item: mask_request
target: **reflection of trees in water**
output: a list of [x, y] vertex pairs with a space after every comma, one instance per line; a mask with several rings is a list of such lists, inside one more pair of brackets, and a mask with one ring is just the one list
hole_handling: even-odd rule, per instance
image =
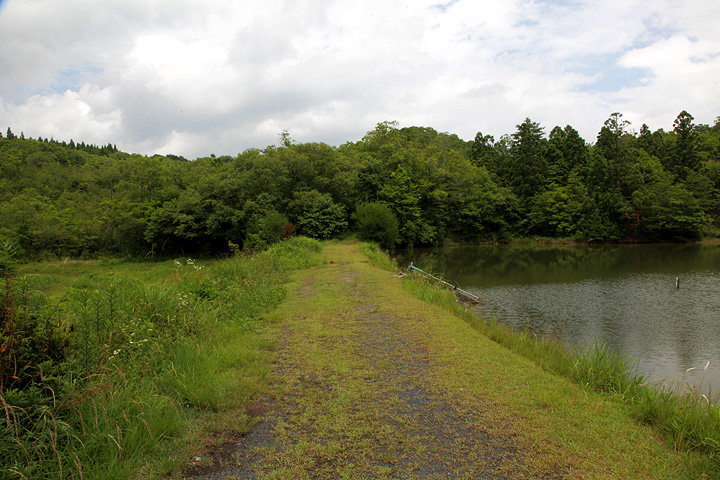
[[467, 286], [482, 286], [503, 284], [572, 282], [592, 278], [606, 278], [626, 273], [663, 273], [678, 275], [692, 270], [713, 268], [720, 269], [720, 247], [695, 245], [625, 245], [593, 247], [582, 246], [570, 247], [544, 246], [531, 247], [521, 246], [491, 246], [451, 247], [435, 249], [421, 249], [397, 252], [396, 257], [400, 266], [405, 267], [412, 261], [417, 267], [443, 275], [447, 278]]
[[[604, 342], [638, 359], [643, 373], [650, 374], [653, 382], [672, 378], [678, 381], [699, 382], [703, 375], [689, 375], [683, 380], [684, 370], [693, 366], [700, 370], [712, 359], [703, 384], [720, 387], [720, 325], [717, 321], [720, 305], [717, 294], [717, 286], [720, 279], [720, 246], [684, 245], [623, 245], [596, 247], [459, 247], [398, 253], [399, 265], [412, 261], [420, 268], [443, 275], [446, 279], [474, 292], [484, 301], [475, 311], [488, 319], [497, 315], [498, 320], [512, 327], [555, 338], [575, 347], [589, 346], [595, 341]], [[680, 289], [675, 289], [675, 276], [681, 276]]]

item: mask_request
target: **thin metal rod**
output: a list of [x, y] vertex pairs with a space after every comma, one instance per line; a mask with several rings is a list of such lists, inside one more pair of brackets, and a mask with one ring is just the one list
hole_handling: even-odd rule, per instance
[[460, 292], [464, 295], [479, 303], [479, 298], [472, 294], [463, 290], [456, 286], [451, 284], [424, 271], [414, 266], [412, 261], [407, 270], [414, 270], [419, 272], [455, 290]]

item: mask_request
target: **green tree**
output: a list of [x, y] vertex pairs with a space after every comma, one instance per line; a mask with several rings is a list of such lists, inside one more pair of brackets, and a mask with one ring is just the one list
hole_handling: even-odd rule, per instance
[[292, 138], [287, 130], [283, 130], [282, 132], [278, 134], [279, 140], [280, 140], [280, 144], [282, 147], [289, 148], [295, 143], [295, 140]]
[[585, 220], [585, 231], [589, 239], [609, 241], [619, 241], [626, 233], [622, 228], [622, 217], [629, 209], [627, 202], [618, 184], [617, 171], [614, 165], [614, 161], [605, 157], [604, 153], [596, 146], [592, 150], [590, 161], [586, 178], [586, 183], [591, 201]]
[[289, 222], [286, 216], [274, 209], [269, 209], [264, 215], [254, 217], [250, 222], [247, 230], [244, 248], [251, 249], [263, 249], [268, 246], [292, 235], [293, 227]]
[[476, 168], [470, 165], [463, 165], [462, 161], [458, 160], [457, 168], [452, 170], [443, 187], [447, 194], [445, 211], [448, 235], [454, 240], [469, 242], [496, 240], [506, 240], [510, 235], [509, 231], [511, 220], [517, 209], [517, 198], [506, 188], [500, 187], [484, 167]]
[[[636, 157], [630, 167], [629, 181], [632, 185], [633, 191], [629, 204], [629, 227], [632, 231], [632, 236], [643, 240], [662, 241], [697, 240], [702, 236], [702, 227], [705, 221], [704, 215], [697, 201], [689, 191], [681, 185], [673, 182], [673, 176], [663, 168], [659, 160], [641, 151]], [[641, 214], [639, 222], [637, 218], [637, 213]]]
[[400, 166], [390, 174], [378, 193], [378, 199], [390, 208], [398, 220], [399, 226], [399, 243], [411, 247], [415, 245], [430, 245], [437, 241], [437, 226], [426, 221], [425, 216], [429, 210], [423, 210], [421, 202], [422, 198], [421, 192], [423, 188], [417, 178], [410, 175], [404, 166]]
[[533, 234], [549, 237], [576, 237], [581, 238], [586, 235], [587, 219], [589, 200], [587, 188], [577, 173], [573, 173], [568, 182], [564, 185], [551, 184], [546, 191], [535, 197], [532, 209], [529, 213], [529, 220], [530, 230]]
[[573, 127], [568, 125], [563, 129], [556, 127], [550, 133], [547, 146], [547, 156], [548, 167], [547, 178], [549, 182], [559, 185], [567, 185], [571, 172], [577, 172], [584, 176], [589, 162], [589, 151], [585, 141]]
[[643, 124], [640, 129], [637, 143], [638, 147], [643, 149], [649, 154], [654, 155], [653, 146], [652, 133], [650, 129], [647, 124]]
[[671, 171], [681, 180], [685, 180], [689, 174], [698, 170], [699, 165], [698, 144], [699, 138], [693, 121], [694, 117], [684, 110], [677, 117], [673, 125], [673, 130], [676, 138], [675, 143], [674, 155], [672, 157]]
[[604, 122], [597, 139], [596, 148], [608, 163], [616, 184], [618, 188], [622, 188], [622, 178], [626, 174], [630, 156], [626, 130], [630, 123], [622, 118], [622, 114], [615, 112]]
[[510, 186], [520, 200], [523, 207], [529, 206], [531, 197], [542, 192], [545, 187], [547, 168], [547, 163], [545, 158], [547, 142], [544, 136], [544, 130], [538, 123], [526, 118], [524, 122], [517, 126], [517, 131], [511, 135], [510, 160], [509, 171], [511, 175]]

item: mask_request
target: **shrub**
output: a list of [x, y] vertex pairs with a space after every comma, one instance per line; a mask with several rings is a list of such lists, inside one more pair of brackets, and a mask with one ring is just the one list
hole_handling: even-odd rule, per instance
[[376, 242], [384, 248], [391, 248], [395, 246], [396, 241], [398, 234], [398, 220], [389, 208], [384, 204], [377, 202], [367, 202], [357, 206], [354, 217], [359, 238], [364, 241], [371, 241]]
[[296, 198], [292, 205], [298, 212], [298, 227], [300, 234], [313, 238], [323, 240], [329, 239], [341, 235], [347, 228], [347, 215], [343, 205], [333, 202], [331, 195], [326, 194], [322, 194], [315, 190], [305, 192], [299, 192], [295, 194]]
[[285, 238], [291, 237], [294, 227], [288, 220], [286, 216], [275, 210], [270, 210], [261, 217], [256, 217], [249, 227], [247, 233], [245, 243], [245, 248], [256, 249], [263, 249]]

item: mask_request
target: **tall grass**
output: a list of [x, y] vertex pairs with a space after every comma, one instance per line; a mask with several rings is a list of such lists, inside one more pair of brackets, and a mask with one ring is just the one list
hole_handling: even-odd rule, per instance
[[379, 268], [390, 271], [397, 271], [398, 267], [394, 259], [391, 259], [387, 251], [383, 250], [377, 243], [366, 242], [361, 244], [360, 251], [367, 256], [371, 264]]
[[[648, 424], [658, 426], [669, 441], [679, 450], [689, 450], [703, 453], [706, 470], [714, 474], [713, 478], [720, 478], [720, 392], [714, 391], [702, 392], [702, 380], [700, 386], [680, 383], [670, 387], [661, 385], [647, 386], [636, 392], [631, 399], [640, 420]], [[709, 366], [709, 362], [705, 365], [705, 371]]]
[[145, 457], [167, 438], [176, 436], [195, 413], [224, 408], [228, 403], [245, 401], [255, 393], [255, 379], [265, 374], [255, 366], [262, 351], [262, 338], [254, 332], [262, 327], [261, 314], [283, 298], [287, 273], [317, 261], [320, 243], [298, 237], [278, 244], [264, 252], [227, 259], [206, 268], [189, 259], [165, 263], [158, 281], [149, 283], [124, 275], [93, 273], [91, 281], [80, 281], [56, 298], [46, 296], [38, 275], [21, 275], [12, 263], [12, 247], [6, 244], [0, 254], [3, 279], [0, 295], [3, 314], [0, 332], [0, 478], [129, 478], [141, 465]]
[[[697, 454], [695, 461], [697, 470], [709, 478], [720, 478], [720, 395], [716, 392], [703, 393], [700, 388], [681, 384], [672, 388], [648, 384], [645, 377], [638, 373], [636, 361], [621, 352], [611, 349], [607, 344], [595, 342], [589, 348], [570, 350], [555, 340], [540, 338], [526, 331], [517, 331], [495, 321], [481, 318], [457, 300], [453, 292], [424, 277], [411, 275], [405, 286], [414, 295], [426, 301], [438, 305], [462, 318], [487, 337], [512, 351], [532, 360], [547, 370], [566, 377], [586, 388], [612, 396], [626, 402], [638, 420], [654, 427], [663, 433], [677, 450]], [[389, 259], [381, 260], [384, 253], [375, 246], [367, 246], [363, 250], [373, 264], [392, 271], [398, 268]]]
[[577, 350], [571, 374], [571, 378], [582, 385], [595, 390], [613, 395], [618, 395], [631, 399], [635, 397], [644, 386], [647, 378], [638, 372], [637, 362], [621, 352], [611, 349], [607, 344], [596, 341], [589, 348]]

